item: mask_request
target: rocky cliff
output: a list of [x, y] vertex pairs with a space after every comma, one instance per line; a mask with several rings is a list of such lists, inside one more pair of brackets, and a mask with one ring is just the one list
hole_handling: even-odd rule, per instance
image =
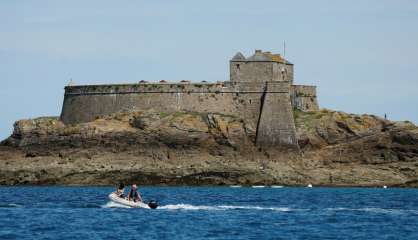
[[255, 146], [255, 130], [238, 117], [213, 113], [177, 112], [172, 114], [150, 110], [145, 112], [130, 112], [113, 114], [87, 123], [72, 125], [64, 125], [58, 118], [46, 117], [29, 120], [21, 120], [15, 123], [13, 134], [0, 145], [0, 184], [113, 184], [119, 181], [134, 182], [141, 184], [222, 184], [303, 185], [307, 184], [341, 186], [418, 186], [418, 127], [409, 122], [393, 122], [369, 115], [357, 115], [327, 110], [315, 112], [294, 112], [299, 149], [281, 149], [265, 151]]

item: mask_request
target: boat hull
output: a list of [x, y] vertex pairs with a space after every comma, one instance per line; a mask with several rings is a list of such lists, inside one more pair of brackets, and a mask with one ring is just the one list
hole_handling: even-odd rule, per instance
[[122, 205], [131, 207], [136, 208], [142, 208], [151, 209], [149, 205], [143, 202], [139, 202], [129, 201], [127, 199], [119, 197], [114, 193], [112, 193], [108, 196], [111, 201]]

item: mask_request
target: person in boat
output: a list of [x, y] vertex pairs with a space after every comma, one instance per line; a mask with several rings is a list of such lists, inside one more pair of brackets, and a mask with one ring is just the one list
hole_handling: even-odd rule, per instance
[[115, 193], [116, 193], [117, 196], [121, 198], [125, 198], [124, 191], [124, 187], [126, 186], [122, 183], [120, 183]]
[[142, 199], [140, 195], [137, 190], [137, 185], [135, 184], [134, 183], [131, 187], [131, 189], [128, 195], [128, 200], [131, 201], [138, 202], [138, 201], [142, 202]]

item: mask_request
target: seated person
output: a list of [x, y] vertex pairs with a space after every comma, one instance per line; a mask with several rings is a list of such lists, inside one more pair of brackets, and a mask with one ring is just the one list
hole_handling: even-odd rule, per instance
[[128, 195], [128, 200], [130, 201], [135, 201], [133, 202], [141, 201], [142, 203], [142, 199], [140, 195], [137, 191], [137, 187], [136, 184], [133, 184], [131, 187], [131, 189]]
[[124, 187], [125, 187], [123, 183], [120, 183], [116, 191], [115, 192], [115, 193], [118, 197], [123, 198], [125, 197], [124, 192]]

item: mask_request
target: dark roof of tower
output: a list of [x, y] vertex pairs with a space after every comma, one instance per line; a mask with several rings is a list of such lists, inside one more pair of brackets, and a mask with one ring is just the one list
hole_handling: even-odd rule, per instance
[[260, 51], [262, 50], [256, 50], [255, 54], [248, 58], [247, 61], [272, 61], [271, 57], [267, 55], [262, 52]]
[[269, 61], [287, 64], [293, 65], [292, 64], [284, 58], [279, 54], [274, 54], [270, 52], [263, 52], [260, 50], [256, 50], [254, 55], [253, 55], [245, 60], [248, 61]]
[[231, 59], [234, 60], [245, 60], [246, 59], [244, 55], [240, 52], [237, 52], [233, 58]]

